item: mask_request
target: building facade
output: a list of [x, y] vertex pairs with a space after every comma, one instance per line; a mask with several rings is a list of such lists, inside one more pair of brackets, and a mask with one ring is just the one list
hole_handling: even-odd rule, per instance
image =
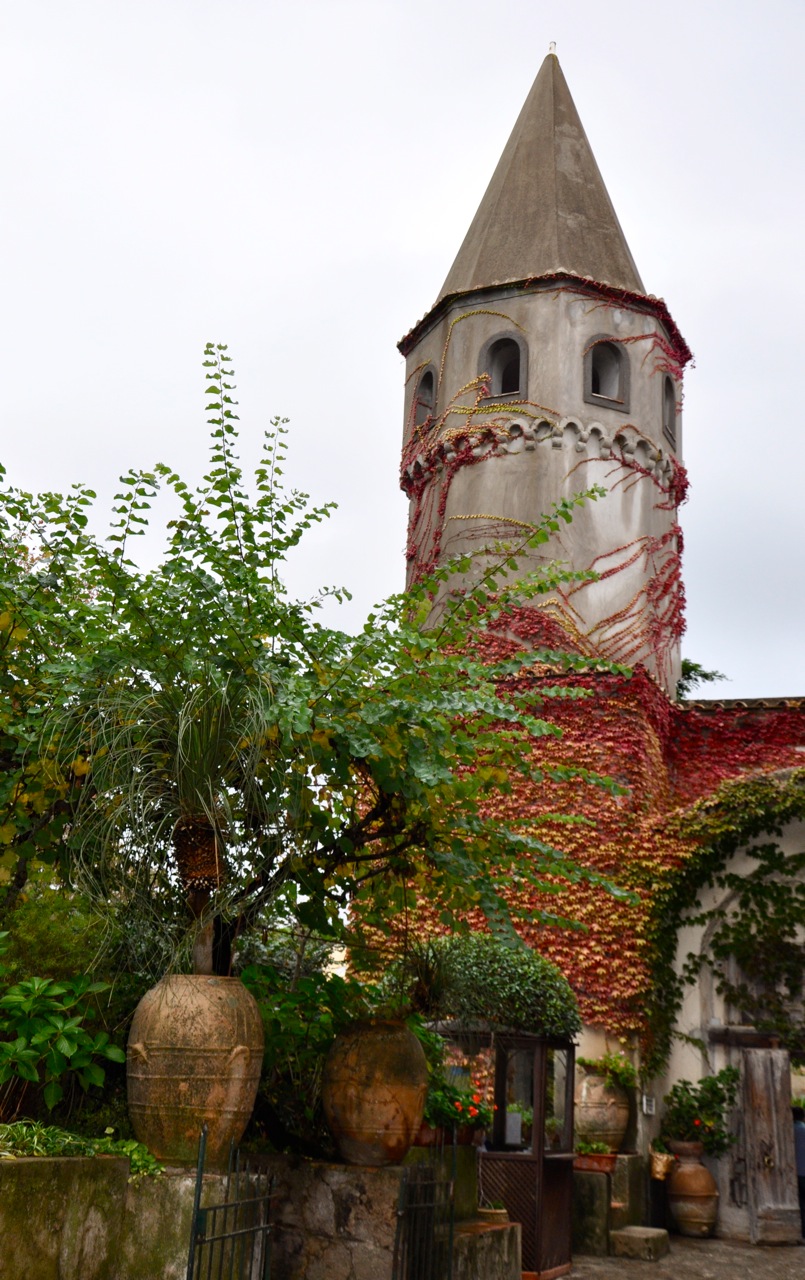
[[[509, 814], [581, 813], [587, 824], [544, 828], [556, 846], [584, 866], [629, 888], [633, 898], [616, 902], [602, 886], [579, 882], [545, 904], [583, 923], [584, 932], [520, 924], [526, 940], [558, 963], [575, 988], [587, 1028], [584, 1051], [626, 1046], [643, 1070], [646, 1112], [640, 1124], [644, 1146], [658, 1127], [661, 1096], [675, 1078], [698, 1079], [758, 1048], [805, 1055], [802, 1000], [805, 900], [805, 700], [690, 702], [677, 698], [684, 607], [679, 510], [688, 489], [683, 459], [682, 378], [692, 354], [663, 300], [646, 293], [554, 53], [545, 60], [435, 304], [400, 342], [406, 373], [401, 485], [409, 500], [407, 553], [409, 580], [468, 552], [478, 573], [503, 548], [516, 559], [515, 577], [559, 561], [572, 575], [492, 629], [489, 642], [501, 652], [526, 644], [572, 652], [603, 664], [563, 678], [587, 694], [548, 707], [564, 737], [532, 744], [537, 763], [573, 763], [612, 777], [624, 787], [620, 795], [568, 782], [516, 788]], [[570, 524], [557, 519], [546, 543], [531, 537], [547, 513], [587, 491]], [[736, 1234], [745, 1230], [742, 1206], [735, 1203]], [[747, 1161], [740, 1134], [731, 1159]], [[726, 1185], [740, 1185], [736, 1162]]]

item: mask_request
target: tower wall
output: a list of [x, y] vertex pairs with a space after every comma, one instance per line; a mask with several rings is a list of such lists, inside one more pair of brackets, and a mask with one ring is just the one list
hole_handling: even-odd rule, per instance
[[[408, 348], [402, 484], [410, 499], [408, 556], [411, 577], [455, 555], [502, 542], [516, 544], [553, 504], [595, 484], [606, 489], [607, 497], [580, 508], [543, 549], [522, 556], [519, 574], [556, 559], [572, 570], [596, 572], [598, 580], [565, 585], [544, 606], [577, 650], [615, 662], [643, 663], [671, 693], [679, 674], [679, 641], [684, 625], [677, 507], [685, 492], [681, 461], [681, 375], [688, 353], [672, 325], [666, 324], [654, 301], [561, 277], [513, 290], [492, 290], [455, 300], [414, 333]], [[522, 377], [516, 394], [491, 395], [489, 344], [507, 338], [520, 344]], [[620, 362], [622, 401], [591, 392], [589, 362], [600, 343]], [[430, 404], [424, 407], [419, 390], [427, 373], [434, 379]], [[674, 399], [669, 423], [668, 395]]]

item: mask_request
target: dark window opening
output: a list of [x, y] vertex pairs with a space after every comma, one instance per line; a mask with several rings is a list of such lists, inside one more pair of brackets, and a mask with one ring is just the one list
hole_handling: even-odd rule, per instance
[[521, 358], [519, 344], [511, 339], [500, 339], [490, 347], [488, 357], [491, 382], [491, 395], [496, 396], [516, 393], [520, 391]]
[[674, 448], [676, 447], [676, 414], [677, 410], [675, 389], [672, 379], [666, 376], [663, 388], [663, 433]]
[[621, 400], [621, 362], [620, 355], [616, 348], [610, 344], [597, 344], [592, 350], [592, 390], [593, 394], [612, 399]]
[[520, 370], [519, 350], [515, 355], [508, 359], [501, 371], [501, 380], [500, 393], [505, 394], [519, 392]]
[[424, 424], [433, 414], [434, 403], [435, 381], [433, 372], [429, 370], [422, 375], [416, 391], [414, 421], [417, 426]]
[[629, 410], [630, 369], [628, 355], [622, 346], [601, 336], [593, 338], [584, 355], [584, 400], [588, 403], [603, 405], [624, 412]]

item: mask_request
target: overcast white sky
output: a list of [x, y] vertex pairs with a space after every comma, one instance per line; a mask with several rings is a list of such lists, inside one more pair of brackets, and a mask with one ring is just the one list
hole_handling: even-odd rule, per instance
[[273, 413], [292, 418], [292, 483], [341, 508], [294, 563], [291, 583], [302, 594], [326, 582], [348, 585], [356, 599], [340, 625], [357, 626], [374, 601], [402, 585], [406, 505], [397, 485], [404, 364], [394, 344], [432, 304], [552, 39], [647, 290], [665, 298], [697, 358], [685, 392], [685, 443], [693, 496], [682, 513], [688, 604], [687, 656], [732, 676], [721, 696], [805, 695], [803, 663], [805, 513], [800, 411], [803, 370], [805, 7], [801, 0], [683, 0], [660, 6], [637, 0], [295, 0], [0, 0], [1, 339], [4, 359], [0, 454], [13, 480], [29, 488], [60, 488], [79, 478], [97, 487], [106, 505], [121, 471], [164, 459], [193, 479], [203, 472], [206, 450], [201, 357], [205, 340], [227, 341], [235, 357], [246, 459]]

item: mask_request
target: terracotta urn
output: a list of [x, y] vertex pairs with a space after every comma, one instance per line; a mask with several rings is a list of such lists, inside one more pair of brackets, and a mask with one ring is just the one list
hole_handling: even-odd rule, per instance
[[427, 1063], [420, 1043], [403, 1023], [374, 1021], [356, 1024], [336, 1038], [324, 1068], [322, 1095], [325, 1117], [342, 1156], [349, 1163], [378, 1166], [401, 1163], [420, 1128], [428, 1085]]
[[212, 1167], [226, 1162], [231, 1141], [239, 1142], [251, 1115], [261, 1072], [263, 1053], [263, 1027], [257, 1003], [239, 979], [202, 975], [167, 975], [143, 997], [135, 1012], [128, 1041], [127, 1068], [129, 1112], [135, 1135], [157, 1158], [177, 1164], [196, 1161], [202, 1124], [208, 1125], [207, 1162]]
[[605, 1143], [611, 1152], [618, 1152], [624, 1140], [629, 1121], [629, 1099], [625, 1090], [618, 1086], [607, 1085], [606, 1077], [578, 1067], [574, 1103], [574, 1122], [576, 1138], [588, 1143], [596, 1142]]
[[669, 1209], [676, 1228], [681, 1235], [702, 1238], [710, 1235], [716, 1223], [719, 1195], [715, 1180], [700, 1160], [703, 1150], [701, 1142], [672, 1142], [668, 1143], [672, 1153], [677, 1157], [667, 1177], [668, 1201]]

